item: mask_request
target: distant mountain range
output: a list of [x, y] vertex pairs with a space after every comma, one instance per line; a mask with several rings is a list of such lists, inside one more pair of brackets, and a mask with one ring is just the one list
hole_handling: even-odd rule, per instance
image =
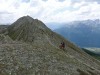
[[98, 19], [94, 20], [90, 20], [78, 21], [71, 22], [66, 24], [59, 28], [54, 30], [56, 32], [62, 35], [63, 36], [76, 44], [81, 47], [100, 47], [100, 20]]
[[46, 23], [46, 24], [50, 29], [54, 30], [62, 27], [62, 25], [65, 25], [67, 23], [62, 23], [50, 22], [51, 23]]

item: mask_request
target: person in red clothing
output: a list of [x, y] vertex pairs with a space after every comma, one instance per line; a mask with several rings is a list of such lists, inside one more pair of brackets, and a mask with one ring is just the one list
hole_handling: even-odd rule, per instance
[[63, 42], [62, 41], [60, 47], [59, 45], [60, 49], [63, 49], [64, 51], [65, 47], [65, 43]]

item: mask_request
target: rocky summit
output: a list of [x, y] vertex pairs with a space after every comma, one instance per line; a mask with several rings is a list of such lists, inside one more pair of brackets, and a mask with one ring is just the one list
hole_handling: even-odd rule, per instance
[[[10, 25], [5, 28], [4, 26], [0, 33], [0, 75], [100, 75], [100, 62], [83, 51], [75, 45], [61, 36], [49, 29], [44, 23], [37, 19], [33, 19], [33, 18], [29, 16], [26, 16], [19, 18], [17, 21]], [[64, 50], [60, 49], [59, 46], [62, 41], [64, 41], [66, 45]]]

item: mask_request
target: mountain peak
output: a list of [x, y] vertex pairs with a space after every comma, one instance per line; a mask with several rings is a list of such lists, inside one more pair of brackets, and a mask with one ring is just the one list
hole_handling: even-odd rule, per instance
[[30, 23], [34, 21], [35, 20], [31, 17], [27, 15], [28, 16], [24, 16], [18, 19], [18, 21], [25, 21]]
[[[20, 18], [15, 22], [11, 25], [13, 25], [13, 24], [18, 26], [21, 25], [25, 25], [23, 26], [28, 25], [29, 28], [29, 24], [31, 27], [31, 25], [38, 26], [39, 27], [40, 25], [43, 29], [43, 26], [45, 29], [46, 26], [43, 22], [37, 19], [33, 19], [33, 18], [27, 15], [28, 16], [24, 16]], [[18, 24], [15, 24], [16, 23]]]
[[[33, 38], [39, 38], [37, 37], [42, 38], [43, 34], [49, 33], [50, 31], [49, 32], [50, 29], [46, 27], [46, 25], [41, 21], [37, 19], [33, 19], [33, 18], [29, 16], [25, 16], [20, 18], [19, 19], [10, 26], [9, 25], [8, 31], [9, 31], [8, 35], [14, 40], [21, 40], [25, 41], [32, 42]], [[38, 36], [42, 35], [41, 36], [41, 37]]]

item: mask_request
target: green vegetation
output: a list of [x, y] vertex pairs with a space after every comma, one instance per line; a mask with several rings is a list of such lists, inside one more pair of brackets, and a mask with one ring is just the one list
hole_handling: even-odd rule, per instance
[[90, 55], [99, 60], [100, 60], [100, 50], [99, 52], [100, 48], [82, 48], [82, 50], [83, 50]]

